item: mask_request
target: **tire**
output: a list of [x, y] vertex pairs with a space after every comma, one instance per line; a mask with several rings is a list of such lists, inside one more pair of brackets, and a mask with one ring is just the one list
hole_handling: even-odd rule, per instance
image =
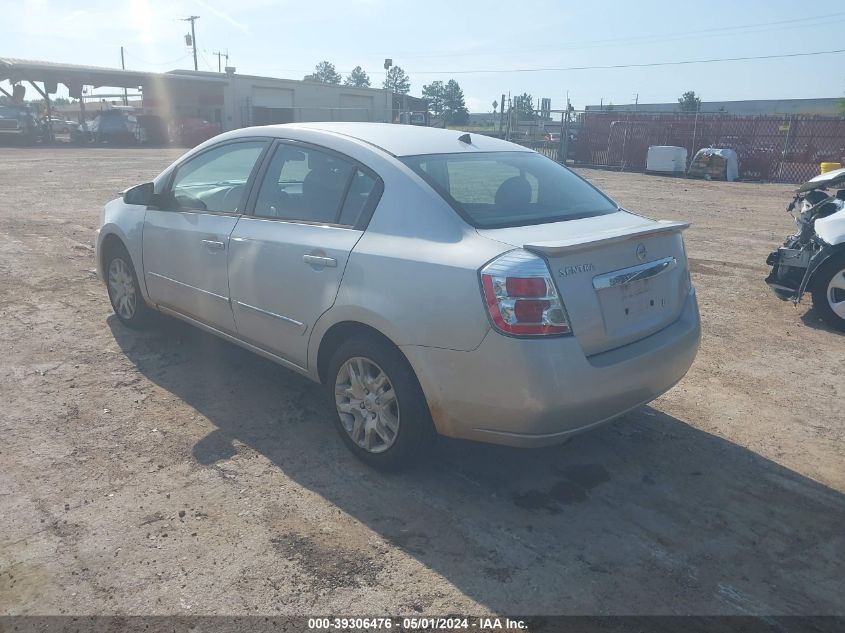
[[813, 276], [812, 298], [814, 307], [824, 321], [831, 327], [837, 330], [845, 332], [845, 251], [831, 257], [816, 270]]
[[[412, 368], [400, 351], [386, 341], [374, 336], [356, 336], [342, 343], [332, 356], [328, 367], [326, 385], [331, 404], [335, 410], [335, 425], [343, 441], [356, 457], [373, 468], [384, 471], [395, 471], [405, 468], [418, 461], [427, 454], [436, 435], [426, 400]], [[364, 379], [355, 380], [363, 375]]]
[[130, 257], [124, 246], [112, 246], [106, 256], [105, 267], [106, 286], [111, 305], [115, 314], [122, 323], [133, 329], [142, 329], [148, 327], [152, 321], [153, 312], [146, 304], [140, 289], [135, 270]]

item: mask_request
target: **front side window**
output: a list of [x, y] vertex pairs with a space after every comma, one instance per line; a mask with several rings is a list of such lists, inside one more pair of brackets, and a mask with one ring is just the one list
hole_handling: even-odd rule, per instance
[[377, 182], [373, 177], [350, 161], [313, 148], [282, 144], [275, 151], [261, 185], [255, 205], [254, 216], [296, 221], [354, 226], [368, 202]]
[[488, 153], [458, 153], [404, 157], [400, 159], [425, 180], [471, 224], [479, 228], [493, 228], [554, 222], [606, 214], [617, 211], [617, 207], [603, 194], [569, 170], [555, 162], [533, 152], [492, 152]]
[[240, 212], [245, 199], [246, 185], [258, 159], [267, 144], [263, 141], [250, 141], [226, 144], [204, 152], [177, 168], [171, 188], [171, 206], [180, 210], [193, 210], [236, 213]]

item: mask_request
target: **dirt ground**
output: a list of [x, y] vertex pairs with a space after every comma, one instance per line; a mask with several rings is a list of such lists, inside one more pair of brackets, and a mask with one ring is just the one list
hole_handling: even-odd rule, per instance
[[670, 393], [620, 420], [559, 447], [527, 451], [444, 440], [427, 466], [402, 475], [378, 475], [353, 459], [335, 434], [319, 387], [257, 356], [172, 321], [144, 334], [127, 330], [113, 317], [103, 286], [95, 279], [92, 240], [102, 204], [127, 186], [150, 179], [181, 152], [174, 150], [3, 148], [0, 155], [0, 611], [5, 614], [616, 614], [845, 614], [845, 386], [845, 338], [821, 325], [808, 306], [779, 302], [764, 285], [766, 255], [791, 229], [788, 186], [705, 182], [596, 171], [582, 173], [627, 207], [653, 217], [691, 221], [686, 241], [704, 323], [701, 351], [689, 375]]

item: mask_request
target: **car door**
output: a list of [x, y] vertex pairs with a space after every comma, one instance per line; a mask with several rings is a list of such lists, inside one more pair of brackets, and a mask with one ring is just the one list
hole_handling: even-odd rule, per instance
[[381, 195], [383, 184], [376, 174], [349, 158], [320, 147], [294, 142], [278, 142], [272, 150], [249, 204], [250, 211], [239, 220], [231, 236], [229, 260], [229, 281], [234, 314], [239, 337], [302, 368], [306, 368], [308, 336], [314, 323], [334, 302], [349, 254], [359, 239]]
[[236, 328], [229, 300], [227, 261], [230, 235], [238, 220], [262, 156], [271, 143], [266, 139], [250, 139], [217, 145], [190, 158], [177, 167], [166, 190], [158, 196], [157, 205], [148, 207], [143, 228], [143, 262], [146, 285], [151, 300], [157, 304], [225, 332], [234, 333]]

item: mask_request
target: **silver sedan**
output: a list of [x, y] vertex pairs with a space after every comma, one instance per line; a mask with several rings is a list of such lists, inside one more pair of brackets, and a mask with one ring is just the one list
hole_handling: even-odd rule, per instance
[[374, 467], [398, 468], [421, 456], [436, 434], [524, 447], [552, 444], [615, 418], [667, 391], [685, 375], [697, 352], [700, 335], [698, 306], [689, 276], [680, 223], [653, 220], [626, 211], [570, 170], [526, 148], [485, 136], [411, 126], [357, 123], [315, 123], [247, 128], [219, 135], [184, 155], [150, 183], [139, 184], [105, 206], [97, 239], [97, 265], [117, 317], [130, 328], [148, 325], [155, 310], [176, 317], [270, 359], [325, 385], [336, 411], [336, 428], [353, 453]]

